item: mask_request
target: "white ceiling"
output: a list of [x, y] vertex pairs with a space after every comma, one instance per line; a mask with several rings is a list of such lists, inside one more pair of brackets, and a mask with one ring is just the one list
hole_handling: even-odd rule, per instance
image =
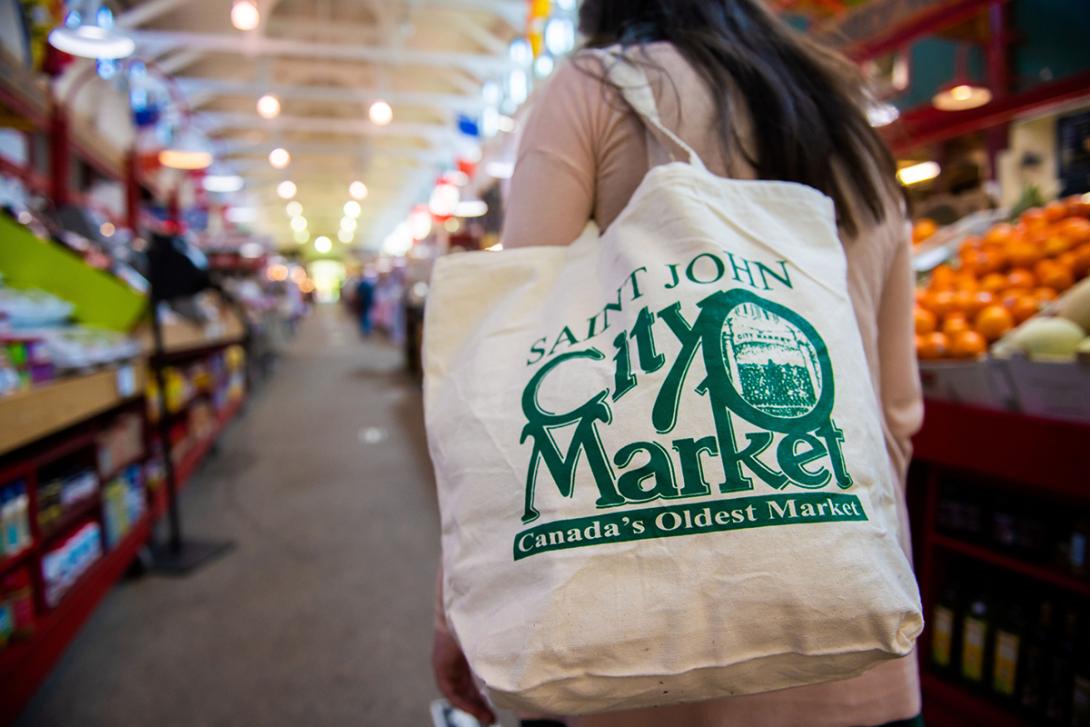
[[[259, 0], [262, 23], [256, 31], [240, 32], [230, 24], [231, 0], [144, 0], [128, 3], [117, 19], [137, 41], [141, 58], [150, 59], [176, 79], [201, 128], [206, 129], [217, 146], [217, 158], [243, 175], [260, 210], [258, 227], [284, 245], [292, 239], [284, 202], [276, 196], [275, 185], [284, 178], [296, 182], [311, 234], [335, 237], [351, 180], [362, 179], [369, 189], [355, 243], [375, 247], [454, 160], [457, 113], [480, 111], [482, 84], [507, 75], [509, 42], [526, 28], [526, 0]], [[368, 104], [382, 97], [394, 108], [394, 122], [378, 128], [367, 117]], [[255, 111], [256, 100], [267, 91], [280, 97], [282, 108], [279, 118], [264, 121]], [[279, 145], [288, 149], [294, 159], [287, 170], [274, 170], [267, 162], [268, 151]]]

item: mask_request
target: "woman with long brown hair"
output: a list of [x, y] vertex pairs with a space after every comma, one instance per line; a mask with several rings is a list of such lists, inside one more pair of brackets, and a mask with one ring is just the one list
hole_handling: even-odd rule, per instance
[[[580, 10], [580, 28], [590, 48], [607, 49], [640, 65], [648, 77], [662, 119], [670, 131], [695, 150], [712, 172], [730, 178], [794, 181], [818, 189], [833, 199], [848, 265], [848, 287], [857, 324], [882, 412], [882, 425], [891, 472], [900, 485], [901, 545], [909, 552], [908, 527], [903, 491], [912, 435], [921, 422], [922, 409], [911, 318], [913, 287], [906, 222], [891, 155], [865, 118], [865, 89], [853, 64], [788, 27], [757, 0], [586, 0]], [[578, 53], [537, 96], [523, 130], [502, 236], [503, 246], [568, 245], [593, 221], [604, 231], [623, 209], [649, 168], [672, 160], [680, 151], [668, 136], [647, 127], [606, 79], [609, 54]], [[582, 727], [777, 725], [831, 726], [905, 724], [919, 721], [920, 699], [915, 654], [883, 663], [852, 679], [709, 702], [586, 716], [567, 722]], [[446, 627], [439, 609], [433, 661], [439, 686], [452, 702], [487, 723], [493, 715], [475, 686], [461, 651]]]

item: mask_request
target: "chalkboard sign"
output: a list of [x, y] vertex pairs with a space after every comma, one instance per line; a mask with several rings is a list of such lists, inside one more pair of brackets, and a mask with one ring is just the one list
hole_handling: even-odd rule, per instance
[[1061, 192], [1061, 196], [1090, 192], [1090, 111], [1084, 111], [1057, 119], [1057, 152]]

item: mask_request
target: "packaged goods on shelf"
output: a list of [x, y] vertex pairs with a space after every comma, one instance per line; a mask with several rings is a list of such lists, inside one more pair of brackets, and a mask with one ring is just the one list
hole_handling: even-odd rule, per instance
[[96, 437], [99, 472], [106, 476], [124, 464], [133, 461], [142, 456], [144, 448], [142, 419], [138, 413], [130, 412], [117, 416], [109, 426], [102, 430]]
[[126, 468], [122, 474], [103, 487], [103, 510], [107, 548], [113, 548], [118, 544], [145, 512], [146, 508], [144, 492], [144, 483], [143, 468], [137, 465], [133, 465]]
[[962, 684], [975, 693], [1012, 711], [1033, 724], [1084, 725], [1090, 687], [1090, 665], [1085, 652], [1090, 643], [1090, 623], [1084, 603], [1047, 589], [1030, 588], [1009, 579], [997, 580], [960, 562], [953, 567], [931, 612], [930, 659], [925, 668], [947, 681]]
[[24, 568], [6, 574], [0, 578], [0, 647], [13, 638], [25, 638], [33, 632], [35, 620], [33, 597], [29, 572]]
[[98, 476], [90, 469], [84, 469], [76, 472], [43, 479], [38, 485], [37, 492], [38, 526], [41, 531], [49, 531], [64, 521], [68, 514], [94, 499], [98, 489]]
[[29, 521], [29, 499], [26, 482], [18, 481], [4, 487], [0, 492], [0, 557], [9, 557], [19, 554], [32, 545], [32, 537]]
[[47, 292], [35, 289], [21, 290], [0, 286], [0, 318], [9, 328], [22, 329], [63, 325], [72, 314], [74, 307], [71, 303]]
[[88, 522], [57, 545], [43, 554], [41, 561], [42, 579], [46, 604], [51, 608], [56, 606], [67, 592], [92, 565], [102, 557], [101, 529], [97, 523]]

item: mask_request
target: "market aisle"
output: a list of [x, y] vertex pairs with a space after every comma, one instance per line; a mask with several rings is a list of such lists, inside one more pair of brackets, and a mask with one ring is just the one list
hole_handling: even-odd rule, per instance
[[232, 539], [238, 544], [230, 555], [182, 580], [151, 576], [121, 583], [103, 602], [24, 714], [19, 725], [89, 727], [127, 725], [181, 726], [296, 725], [427, 725], [427, 704], [434, 695], [429, 663], [431, 610], [438, 537], [432, 478], [427, 464], [418, 387], [401, 369], [399, 351], [382, 343], [361, 344], [340, 311], [327, 305], [306, 322], [269, 382], [260, 389], [182, 497], [187, 531], [197, 536]]

